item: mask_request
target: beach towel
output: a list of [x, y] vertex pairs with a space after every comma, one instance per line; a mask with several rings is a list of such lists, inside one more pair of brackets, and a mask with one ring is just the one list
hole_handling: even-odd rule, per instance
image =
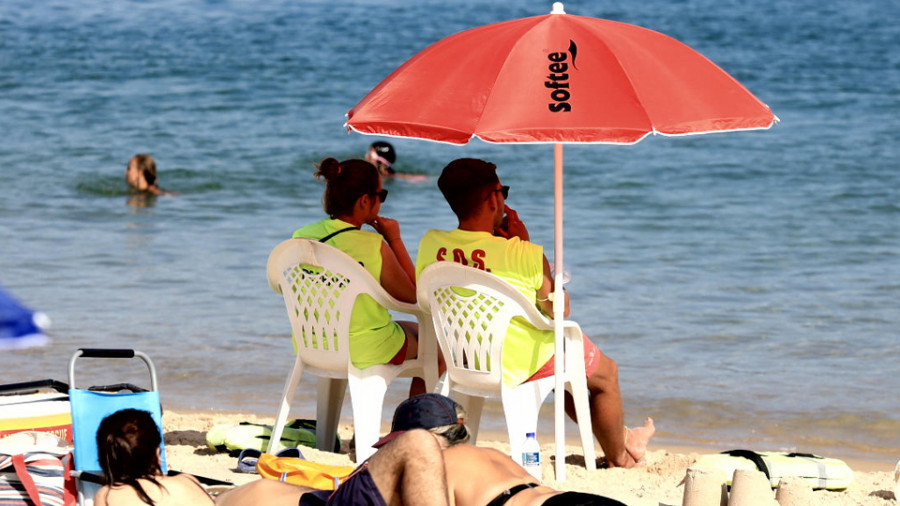
[[[269, 444], [272, 429], [271, 425], [248, 422], [242, 422], [238, 424], [222, 424], [214, 426], [207, 432], [206, 437], [209, 448], [222, 452], [227, 451], [233, 456], [238, 456], [242, 450], [251, 449], [266, 451]], [[293, 419], [286, 424], [276, 452], [289, 448], [295, 448], [301, 446], [316, 448], [316, 421], [307, 419]], [[334, 452], [340, 452], [341, 439], [336, 434], [334, 444]]]
[[279, 457], [269, 454], [261, 454], [257, 463], [257, 471], [261, 477], [322, 490], [333, 490], [347, 479], [354, 470], [355, 466], [338, 466], [318, 463], [295, 457]]
[[805, 479], [813, 489], [844, 490], [852, 483], [853, 473], [849, 466], [841, 460], [806, 453], [740, 450], [732, 450], [716, 454], [701, 455], [697, 462], [698, 465], [720, 469], [725, 472], [728, 477], [726, 484], [730, 486], [734, 471], [738, 469], [751, 470], [758, 470], [764, 473], [773, 488], [777, 487], [782, 477], [799, 477]]

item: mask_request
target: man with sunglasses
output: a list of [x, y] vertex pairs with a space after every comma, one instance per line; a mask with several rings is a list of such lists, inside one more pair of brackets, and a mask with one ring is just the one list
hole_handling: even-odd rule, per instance
[[[550, 298], [554, 285], [549, 262], [540, 245], [530, 242], [527, 229], [514, 210], [506, 204], [510, 187], [502, 185], [496, 173], [496, 165], [482, 160], [465, 158], [452, 161], [444, 169], [438, 181], [439, 188], [458, 219], [458, 228], [450, 231], [428, 230], [419, 244], [416, 268], [416, 277], [429, 265], [438, 261], [452, 261], [491, 272], [513, 285], [547, 315], [552, 315], [552, 302]], [[585, 335], [584, 339], [585, 363], [593, 431], [603, 450], [609, 467], [632, 467], [643, 458], [647, 443], [655, 431], [652, 420], [648, 419], [643, 427], [628, 430], [624, 425], [624, 410], [619, 388], [616, 362], [603, 354]], [[554, 370], [554, 336], [552, 332], [538, 330], [514, 320], [506, 337], [502, 359], [504, 380], [509, 387], [550, 376]], [[569, 315], [569, 296], [565, 295], [565, 316]], [[568, 402], [566, 411], [574, 418], [574, 410]]]

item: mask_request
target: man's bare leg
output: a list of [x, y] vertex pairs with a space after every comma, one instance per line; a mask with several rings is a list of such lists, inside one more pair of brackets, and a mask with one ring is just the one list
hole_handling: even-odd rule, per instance
[[[647, 443], [655, 432], [652, 420], [648, 418], [644, 426], [634, 429], [629, 429], [627, 438], [624, 422], [624, 410], [619, 387], [617, 366], [616, 362], [600, 352], [599, 364], [595, 371], [586, 381], [590, 397], [589, 404], [591, 415], [593, 433], [600, 444], [608, 463], [612, 467], [633, 467], [644, 455]], [[576, 420], [571, 395], [566, 391], [566, 411], [571, 419]]]
[[431, 506], [448, 506], [449, 498], [442, 452], [435, 436], [426, 430], [417, 429], [405, 432], [383, 447], [369, 459], [368, 470], [386, 503], [390, 506], [416, 505]]

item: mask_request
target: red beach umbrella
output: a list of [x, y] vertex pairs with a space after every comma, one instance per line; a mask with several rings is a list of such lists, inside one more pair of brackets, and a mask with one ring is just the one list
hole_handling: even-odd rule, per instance
[[[485, 25], [451, 35], [422, 50], [388, 76], [348, 112], [347, 128], [363, 134], [417, 138], [462, 145], [474, 137], [493, 143], [553, 143], [555, 176], [554, 237], [556, 300], [562, 301], [562, 143], [636, 143], [649, 134], [678, 135], [769, 128], [777, 121], [771, 110], [725, 71], [688, 46], [661, 33], [626, 23], [567, 14], [558, 1], [550, 14]], [[556, 395], [557, 479], [564, 480], [563, 395]], [[557, 322], [557, 357], [561, 357], [563, 304], [554, 304], [554, 317]], [[563, 391], [559, 380], [555, 391]]]
[[564, 14], [554, 13], [481, 26], [452, 35], [422, 50], [388, 76], [348, 112], [348, 127], [360, 133], [427, 139], [465, 145], [473, 136], [492, 143], [634, 143], [651, 133], [679, 135], [719, 131], [769, 128], [776, 119], [769, 108], [726, 72], [699, 53], [675, 39], [646, 28], [608, 20]]

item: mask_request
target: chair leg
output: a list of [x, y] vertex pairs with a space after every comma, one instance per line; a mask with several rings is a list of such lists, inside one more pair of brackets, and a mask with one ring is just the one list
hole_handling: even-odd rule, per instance
[[574, 402], [578, 428], [584, 454], [586, 470], [591, 471], [596, 469], [596, 456], [589, 403], [589, 393], [586, 385], [582, 338], [580, 329], [567, 329], [566, 336], [566, 349], [574, 352], [566, 352], [566, 375], [565, 380]]
[[501, 392], [501, 397], [509, 438], [511, 458], [518, 464], [522, 465], [522, 451], [527, 432], [536, 432], [539, 409], [551, 386], [549, 382], [533, 381], [521, 385], [510, 390], [504, 386]]
[[[451, 383], [448, 372], [443, 375], [443, 383], [440, 383], [440, 389], [435, 392], [448, 397], [450, 397]], [[463, 404], [465, 403], [460, 403]]]
[[273, 454], [277, 453], [279, 444], [286, 420], [290, 410], [290, 406], [303, 372], [303, 365], [299, 355], [298, 355], [289, 377], [286, 381], [279, 409], [276, 417], [267, 451], [268, 453]]
[[[482, 412], [485, 398], [478, 396], [460, 394], [459, 402], [464, 408], [467, 414], [466, 425], [468, 431], [470, 435], [470, 443], [474, 445], [477, 440]], [[446, 381], [449, 383], [449, 377]]]
[[332, 452], [334, 448], [334, 442], [336, 435], [342, 406], [347, 386], [348, 380], [323, 377], [319, 377], [317, 383], [317, 414], [316, 437], [316, 449]]
[[374, 454], [376, 450], [371, 446], [379, 439], [383, 410], [383, 405], [388, 383], [385, 377], [378, 375], [373, 375], [360, 378], [350, 376], [350, 390], [355, 438], [356, 463], [360, 464]]
[[437, 387], [440, 379], [438, 375], [438, 346], [432, 322], [430, 318], [419, 318], [419, 353], [423, 363], [424, 375], [423, 379], [426, 387], [426, 392], [436, 392]]
[[584, 454], [586, 470], [591, 471], [596, 470], [596, 456], [594, 444], [594, 436], [592, 430], [592, 421], [588, 401], [588, 392], [583, 377], [581, 381], [569, 382], [570, 390], [574, 402], [578, 423], [577, 423]]

